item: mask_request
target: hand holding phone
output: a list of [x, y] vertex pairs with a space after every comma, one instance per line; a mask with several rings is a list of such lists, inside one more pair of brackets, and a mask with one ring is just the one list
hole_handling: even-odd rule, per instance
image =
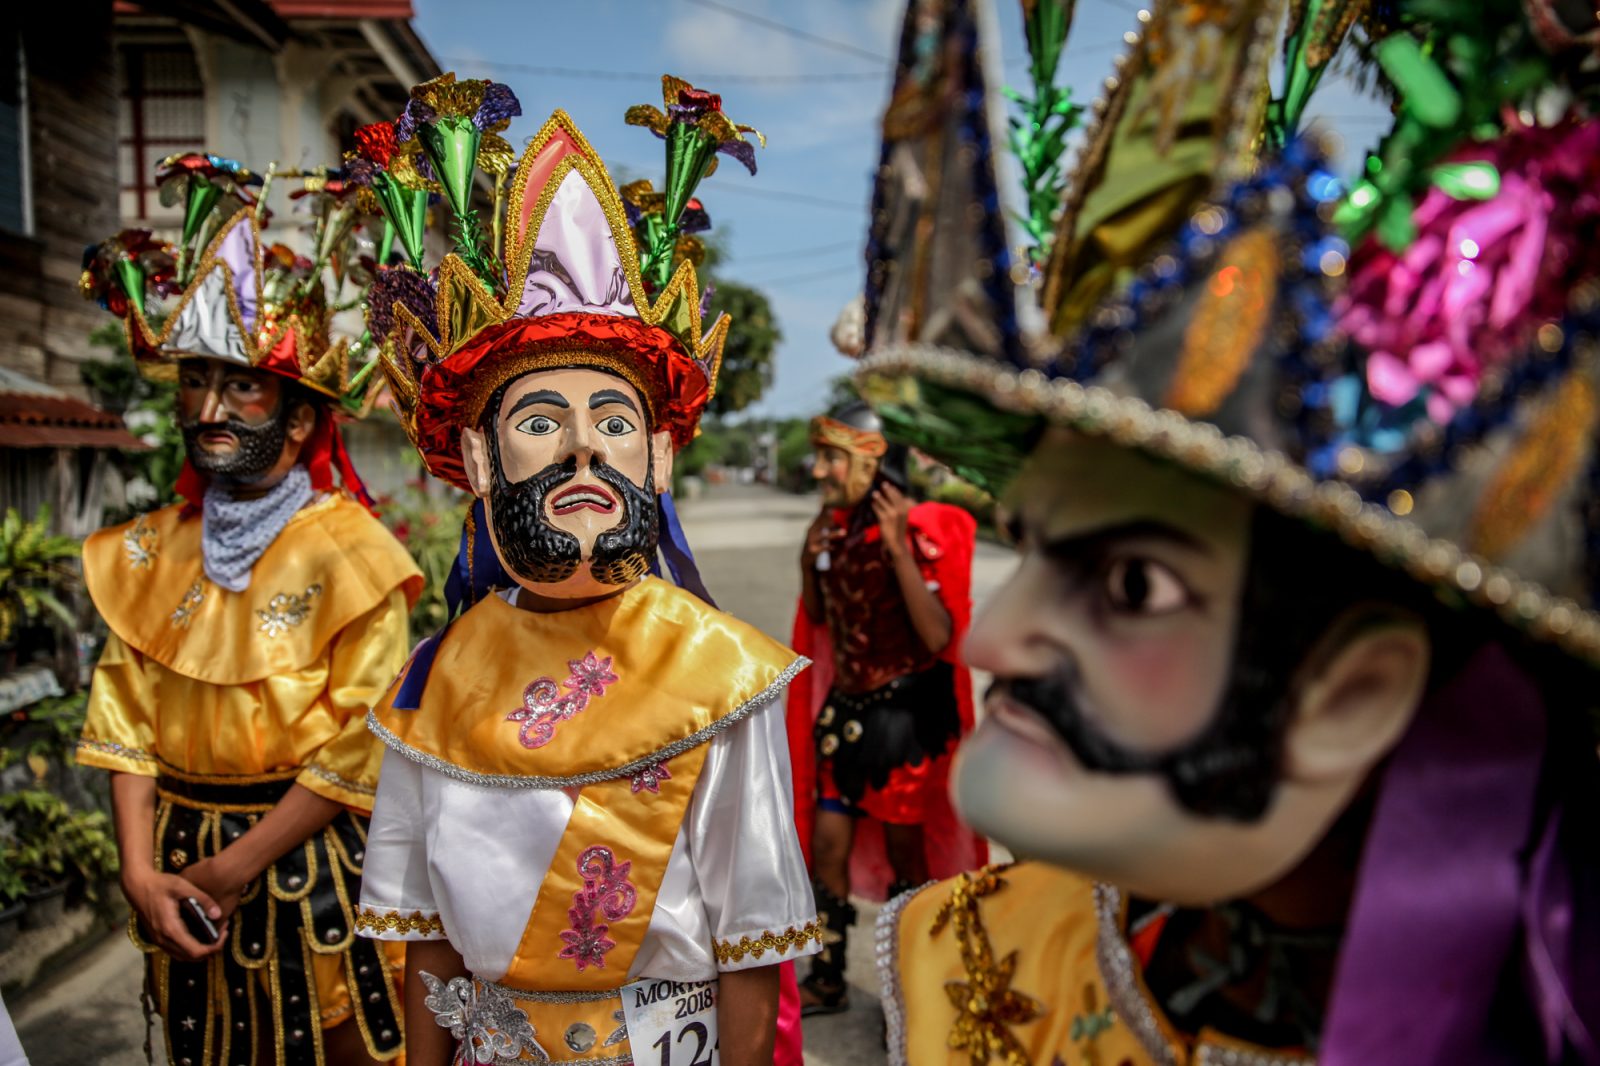
[[180, 916], [191, 935], [202, 944], [209, 945], [216, 943], [220, 937], [219, 929], [206, 913], [204, 908], [195, 897], [191, 896], [181, 901], [179, 905]]

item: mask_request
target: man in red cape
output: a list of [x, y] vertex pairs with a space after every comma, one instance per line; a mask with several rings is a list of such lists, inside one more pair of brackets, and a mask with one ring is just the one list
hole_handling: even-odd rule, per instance
[[983, 864], [987, 848], [952, 812], [945, 783], [956, 743], [973, 725], [971, 678], [958, 653], [971, 615], [970, 586], [976, 522], [962, 509], [930, 501], [913, 505], [903, 491], [905, 453], [887, 443], [876, 416], [864, 404], [854, 403], [812, 422], [813, 474], [822, 488], [823, 508], [808, 531], [801, 558], [802, 588], [791, 644], [815, 663], [788, 690], [787, 723], [796, 794], [796, 824], [811, 867], [819, 911], [826, 926], [825, 945], [800, 987], [804, 1014], [831, 1013], [847, 1009], [845, 966], [848, 928], [856, 919], [850, 893], [879, 901], [928, 881]]

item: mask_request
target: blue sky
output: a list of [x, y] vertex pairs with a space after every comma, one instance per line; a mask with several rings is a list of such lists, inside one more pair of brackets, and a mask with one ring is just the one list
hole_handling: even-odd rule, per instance
[[[824, 401], [828, 380], [850, 369], [827, 338], [838, 311], [861, 289], [870, 176], [878, 153], [878, 128], [906, 0], [545, 0], [415, 0], [416, 27], [442, 65], [463, 77], [487, 77], [510, 84], [524, 106], [507, 137], [519, 148], [557, 106], [569, 112], [608, 164], [618, 183], [641, 176], [661, 184], [662, 148], [648, 131], [623, 125], [622, 114], [631, 103], [660, 104], [659, 74], [670, 72], [723, 96], [725, 110], [735, 121], [755, 125], [769, 137], [754, 179], [730, 159], [702, 186], [701, 196], [730, 254], [725, 271], [768, 293], [785, 335], [777, 353], [776, 380], [755, 413], [808, 416]], [[1138, 9], [1132, 0], [1079, 0], [1062, 72], [1076, 99], [1088, 103], [1107, 72]], [[997, 66], [1008, 85], [1026, 85], [1026, 56], [1018, 2], [995, 0]], [[1356, 120], [1351, 132], [1376, 132], [1373, 109], [1336, 86], [1318, 98], [1323, 111]], [[781, 23], [792, 34], [754, 20]]]

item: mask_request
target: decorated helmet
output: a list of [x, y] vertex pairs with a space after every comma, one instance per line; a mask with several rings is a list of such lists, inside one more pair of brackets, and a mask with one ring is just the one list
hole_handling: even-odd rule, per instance
[[[941, 233], [892, 227], [910, 209], [893, 170], [896, 147], [888, 124], [870, 251], [867, 334], [859, 381], [894, 437], [930, 452], [990, 491], [1002, 489], [1045, 425], [1064, 426], [1186, 467], [1344, 540], [1464, 607], [1479, 608], [1586, 663], [1600, 666], [1600, 572], [1592, 562], [1600, 532], [1600, 471], [1594, 446], [1600, 423], [1600, 120], [1584, 105], [1594, 66], [1592, 26], [1562, 27], [1559, 4], [1455, 5], [1292, 3], [1282, 49], [1276, 36], [1287, 5], [1277, 0], [1165, 1], [1140, 15], [1102, 97], [1087, 109], [1082, 147], [1059, 196], [1031, 206], [1041, 246], [1032, 275], [1000, 246], [964, 278], [910, 270]], [[1394, 127], [1374, 148], [1359, 181], [1341, 181], [1300, 119], [1316, 82], [1355, 25], [1394, 100]], [[988, 150], [943, 159], [946, 183], [982, 189], [993, 181]], [[985, 281], [996, 292], [983, 312], [940, 319], [946, 287]], [[1047, 330], [1013, 336], [1012, 278], [1037, 298]], [[972, 244], [991, 220], [956, 211], [949, 224]], [[1283, 95], [1268, 100], [1268, 68], [1281, 54]], [[901, 66], [894, 101], [914, 88], [915, 69]]]
[[[626, 202], [617, 191], [600, 158], [565, 112], [557, 110], [530, 141], [506, 189], [499, 174], [493, 230], [504, 244], [489, 252], [472, 232], [477, 218], [457, 226], [457, 249], [446, 256], [431, 277], [405, 267], [384, 271], [368, 302], [369, 328], [377, 339], [400, 419], [432, 474], [466, 488], [459, 441], [462, 427], [477, 428], [488, 399], [502, 383], [533, 370], [585, 365], [617, 374], [634, 385], [647, 405], [652, 426], [668, 432], [678, 449], [691, 441], [714, 390], [730, 320], [724, 315], [705, 326], [702, 294], [686, 235], [705, 215], [689, 195], [722, 150], [753, 166], [752, 146], [721, 112], [719, 98], [667, 77], [668, 110], [631, 108], [628, 121], [651, 126], [667, 143], [669, 182], [663, 195], [635, 183]], [[472, 145], [451, 143], [436, 132], [441, 125], [477, 114], [490, 89], [474, 89], [455, 104], [438, 99], [436, 82], [416, 88], [406, 118], [432, 172], [453, 206], [452, 181], [467, 181], [472, 171], [454, 161]], [[451, 86], [487, 86], [492, 83], [457, 82], [448, 74]], [[414, 106], [427, 95], [436, 102]]]
[[351, 373], [353, 338], [339, 335], [332, 320], [338, 310], [358, 304], [373, 276], [372, 253], [359, 239], [360, 213], [339, 170], [268, 173], [301, 185], [290, 196], [311, 205], [305, 241], [309, 254], [263, 241], [263, 179], [219, 156], [190, 153], [163, 161], [156, 180], [163, 196], [186, 204], [182, 235], [176, 248], [155, 240], [147, 231], [126, 231], [86, 251], [81, 289], [124, 320], [130, 350], [145, 374], [170, 377], [179, 359], [207, 357], [271, 371], [323, 396], [359, 407], [368, 375]]
[[[341, 334], [334, 316], [359, 304], [374, 276], [375, 263], [354, 188], [339, 168], [281, 171], [271, 167], [263, 178], [221, 156], [190, 152], [162, 161], [156, 178], [163, 202], [183, 204], [184, 218], [179, 242], [173, 246], [142, 230], [126, 230], [85, 251], [80, 291], [123, 320], [129, 350], [145, 376], [171, 380], [183, 358], [209, 358], [271, 372], [338, 407], [340, 416], [367, 414], [372, 396], [367, 388], [376, 360], [354, 369], [366, 342]], [[370, 504], [345, 451], [333, 409], [321, 414], [303, 453], [316, 489], [332, 488], [331, 472], [337, 466], [346, 489]], [[297, 183], [289, 197], [310, 209], [291, 221], [304, 231], [299, 250], [263, 239], [266, 193], [273, 179]], [[204, 479], [186, 466], [177, 491], [193, 500], [204, 490]]]

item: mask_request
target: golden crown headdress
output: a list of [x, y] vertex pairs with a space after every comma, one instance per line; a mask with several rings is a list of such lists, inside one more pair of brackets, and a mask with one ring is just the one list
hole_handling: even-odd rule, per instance
[[[415, 141], [424, 165], [414, 167], [419, 180], [438, 180], [455, 218], [455, 249], [430, 277], [404, 267], [383, 271], [368, 302], [368, 317], [402, 423], [433, 474], [463, 485], [458, 429], [477, 425], [489, 396], [508, 379], [542, 368], [588, 364], [618, 374], [640, 390], [656, 428], [667, 430], [678, 448], [691, 441], [714, 388], [730, 320], [723, 314], [706, 329], [702, 294], [694, 263], [679, 255], [690, 194], [720, 149], [744, 159], [752, 147], [721, 114], [719, 99], [667, 78], [668, 113], [657, 112], [668, 153], [669, 186], [655, 212], [629, 211], [598, 155], [566, 113], [557, 109], [527, 145], [506, 191], [505, 170], [486, 167], [480, 139], [501, 129], [516, 102], [507, 89], [484, 82], [458, 82], [450, 75], [416, 88], [387, 155], [370, 153], [366, 161], [393, 183], [392, 166]], [[481, 225], [469, 208], [473, 160], [495, 180], [494, 252], [485, 252]], [[650, 116], [635, 108], [629, 120], [653, 126]]]

